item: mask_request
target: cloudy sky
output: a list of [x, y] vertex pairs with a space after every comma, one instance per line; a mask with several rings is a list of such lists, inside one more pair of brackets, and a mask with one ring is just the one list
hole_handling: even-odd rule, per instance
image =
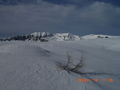
[[13, 35], [29, 33], [34, 32], [44, 32], [42, 31], [54, 33], [57, 32], [69, 32], [75, 34], [83, 35], [90, 34], [103, 34], [116, 35], [120, 35], [120, 0], [0, 0], [0, 36], [9, 36]]

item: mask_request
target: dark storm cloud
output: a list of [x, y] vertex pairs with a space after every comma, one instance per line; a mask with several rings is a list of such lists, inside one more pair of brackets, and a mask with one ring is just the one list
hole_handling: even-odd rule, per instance
[[[26, 5], [23, 4], [22, 6], [21, 4], [17, 5], [9, 5], [3, 6], [5, 5], [0, 5], [0, 35], [11, 35], [25, 33], [29, 33], [37, 31], [57, 32], [69, 32], [79, 34], [81, 35], [86, 34], [92, 34], [90, 33], [99, 34], [105, 34], [120, 35], [120, 10], [119, 6], [116, 6], [109, 3], [101, 2], [94, 2], [90, 4], [86, 4], [84, 7], [79, 7], [79, 8], [75, 5], [74, 4], [66, 5], [55, 4], [47, 2], [43, 2], [42, 0], [41, 1], [39, 5], [30, 4]], [[78, 0], [74, 0], [75, 2], [80, 1]], [[83, 1], [85, 1], [88, 3], [87, 0], [85, 0]], [[83, 0], [80, 0], [82, 2]]]
[[98, 2], [97, 1], [111, 4], [115, 5], [120, 6], [120, 0], [42, 0], [45, 1], [56, 4], [64, 4], [64, 5], [68, 4], [72, 4], [80, 6], [82, 6], [90, 4], [94, 2]]
[[24, 3], [25, 4], [30, 4], [30, 3], [34, 4], [38, 4], [42, 2], [43, 1], [50, 2], [48, 3], [60, 4], [67, 5], [65, 4], [70, 4], [74, 5], [72, 4], [82, 6], [88, 4], [90, 4], [97, 1], [101, 2], [110, 3], [111, 4], [120, 6], [120, 0], [0, 0], [0, 4], [9, 5], [7, 4], [12, 4], [12, 5]]

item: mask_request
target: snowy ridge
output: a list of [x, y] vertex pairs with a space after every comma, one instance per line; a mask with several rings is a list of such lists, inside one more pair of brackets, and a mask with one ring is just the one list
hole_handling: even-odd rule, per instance
[[76, 35], [69, 33], [54, 33], [54, 34], [47, 32], [33, 32], [35, 33], [31, 33], [30, 36], [32, 36], [31, 40], [33, 40], [39, 37], [39, 38], [43, 38], [49, 40], [62, 41], [74, 41], [82, 39], [102, 39], [107, 38], [105, 39], [110, 38], [108, 39], [113, 38], [120, 38], [120, 36], [112, 36], [108, 35], [96, 34], [98, 35], [93, 34], [82, 36]]
[[27, 40], [40, 41], [51, 41], [49, 40], [56, 41], [73, 41], [80, 40], [80, 36], [74, 35], [70, 33], [58, 33], [52, 34], [48, 32], [36, 32], [29, 34], [25, 35], [21, 35], [13, 37], [8, 38], [6, 39], [2, 39], [5, 41], [18, 40], [23, 40], [21, 41], [25, 40], [23, 41]]
[[70, 33], [59, 33], [51, 34], [47, 32], [35, 32], [31, 34], [31, 36], [32, 34], [34, 38], [36, 37], [47, 38], [45, 39], [50, 40], [63, 41], [76, 40], [80, 40], [80, 37], [76, 35], [74, 35]]
[[95, 39], [102, 38], [100, 39], [107, 38], [114, 38], [115, 36], [106, 35], [98, 34], [100, 35], [91, 34], [90, 35], [86, 35], [81, 37], [83, 39]]
[[120, 40], [120, 36], [116, 36], [104, 35], [99, 34], [99, 35], [92, 34], [83, 36], [80, 37], [79, 35], [75, 35], [70, 33], [54, 33], [54, 34], [47, 32], [35, 32], [30, 34], [24, 35], [20, 35], [8, 38], [0, 39], [0, 41], [5, 41], [18, 40], [27, 41], [25, 40], [29, 41], [27, 40], [40, 41], [76, 41], [82, 39], [104, 39], [119, 38]]
[[56, 39], [58, 41], [63, 41], [76, 40], [80, 40], [80, 37], [79, 36], [68, 33], [57, 33], [53, 35], [55, 36], [51, 39]]

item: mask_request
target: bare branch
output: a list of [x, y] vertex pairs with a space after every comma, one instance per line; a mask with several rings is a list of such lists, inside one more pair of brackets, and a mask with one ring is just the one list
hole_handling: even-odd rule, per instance
[[79, 62], [79, 63], [75, 65], [75, 67], [71, 70], [74, 71], [78, 71], [85, 65], [83, 64], [84, 58], [82, 54]]

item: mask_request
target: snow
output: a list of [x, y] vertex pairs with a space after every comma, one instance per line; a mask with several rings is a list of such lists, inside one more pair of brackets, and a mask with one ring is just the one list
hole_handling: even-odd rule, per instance
[[78, 35], [74, 35], [70, 33], [56, 33], [52, 34], [47, 32], [35, 32], [30, 35], [33, 35], [35, 37], [43, 37], [47, 39], [47, 40], [58, 41], [67, 41], [80, 40], [80, 37]]
[[[0, 90], [120, 90], [120, 60], [120, 39], [116, 38], [112, 39], [94, 39], [84, 40], [84, 39], [77, 41], [60, 41], [62, 42], [56, 41], [43, 42], [35, 41], [12, 41], [0, 42]], [[59, 68], [56, 63], [57, 62], [65, 63], [67, 60], [66, 54], [69, 52], [76, 64], [79, 60], [81, 55], [85, 56], [84, 57], [84, 62], [85, 64], [81, 71], [86, 72], [107, 73], [113, 74], [111, 75], [99, 75], [91, 76], [90, 74], [89, 78], [110, 78], [114, 79], [112, 83], [108, 82], [96, 82], [98, 83], [88, 82], [89, 83], [78, 82], [77, 79], [82, 78], [87, 78], [75, 73], [72, 73], [74, 72], [69, 73], [66, 71]], [[68, 36], [68, 34], [61, 34], [63, 35]], [[57, 36], [62, 36], [58, 34], [57, 34]]]
[[105, 38], [111, 38], [115, 36], [105, 35], [99, 35], [91, 34], [89, 35], [82, 36], [82, 39], [92, 39]]
[[76, 35], [69, 33], [56, 33], [42, 32], [36, 32], [29, 34], [25, 35], [21, 35], [7, 38], [1, 38], [0, 41], [9, 41], [13, 40], [11, 41], [16, 40], [20, 40], [18, 41], [23, 40], [29, 41], [27, 40], [36, 41], [40, 41], [44, 40], [49, 41], [78, 41], [82, 39], [86, 40], [93, 39], [120, 39], [120, 36], [116, 36], [104, 35], [101, 34], [97, 35], [93, 34], [82, 36]]
[[36, 37], [39, 36], [43, 37], [48, 36], [51, 34], [48, 32], [35, 32], [30, 35], [32, 35]]
[[58, 41], [63, 41], [76, 40], [80, 40], [80, 37], [79, 36], [68, 33], [58, 33], [54, 34], [54, 35], [53, 39], [54, 38]]

